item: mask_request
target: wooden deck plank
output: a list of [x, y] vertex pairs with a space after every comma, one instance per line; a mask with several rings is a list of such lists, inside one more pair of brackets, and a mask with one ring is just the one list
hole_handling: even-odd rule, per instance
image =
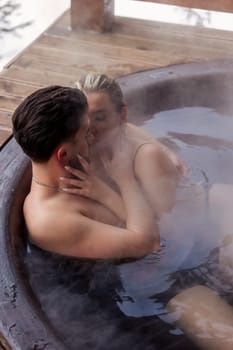
[[104, 34], [91, 31], [71, 31], [69, 27], [69, 12], [67, 12], [62, 16], [60, 17], [56, 23], [56, 25], [52, 26], [45, 31], [45, 34], [72, 37], [80, 36], [84, 39], [92, 35], [100, 37], [111, 37], [115, 35], [119, 35], [124, 32], [129, 36], [134, 39], [138, 37], [138, 32], [136, 37], [135, 32], [128, 32], [127, 26], [139, 30], [143, 29], [144, 34], [146, 30], [146, 41], [149, 35], [153, 37], [154, 30], [160, 30], [169, 33], [171, 37], [178, 34], [183, 35], [191, 36], [196, 36], [215, 37], [222, 38], [223, 41], [227, 39], [233, 40], [231, 31], [215, 29], [203, 27], [201, 25], [197, 26], [179, 25], [179, 24], [159, 22], [160, 21], [145, 20], [133, 18], [126, 18], [118, 16], [115, 17], [115, 24], [111, 32], [108, 32]]
[[18, 97], [11, 96], [7, 95], [3, 95], [5, 96], [0, 96], [0, 102], [1, 110], [14, 110], [19, 104], [22, 100], [22, 98]]
[[11, 130], [11, 123], [12, 109], [10, 112], [10, 110], [8, 111], [0, 109], [0, 125], [2, 129], [7, 130]]
[[[198, 35], [192, 31], [189, 34], [185, 33], [185, 28], [181, 31], [182, 27], [176, 34], [173, 30], [173, 35], [171, 35], [171, 31], [164, 30], [164, 27], [159, 27], [153, 30], [144, 27], [137, 30], [137, 27], [128, 27], [125, 23], [126, 28], [122, 27], [120, 33], [113, 32], [111, 35], [98, 35], [95, 33], [87, 33], [81, 37], [80, 34], [69, 36], [70, 37], [64, 36], [49, 35], [40, 43], [42, 45], [51, 40], [52, 37], [57, 38], [54, 42], [56, 46], [63, 37], [66, 43], [63, 47], [63, 41], [61, 48], [65, 49], [67, 47], [73, 42], [80, 43], [79, 49], [81, 52], [85, 49], [85, 45], [88, 41], [88, 44], [94, 51], [96, 47], [104, 45], [113, 47], [113, 41], [114, 43], [113, 53], [119, 48], [124, 47], [132, 51], [136, 48], [142, 51], [148, 51], [150, 55], [154, 50], [159, 51], [162, 56], [165, 49], [167, 51], [176, 48], [178, 52], [182, 52], [184, 47], [190, 48], [193, 51], [198, 51], [200, 55], [204, 52], [209, 51], [217, 51], [228, 48], [232, 52], [233, 40], [232, 35], [225, 37], [218, 35], [213, 36], [209, 31], [201, 31]], [[135, 31], [135, 37], [130, 36], [128, 33], [130, 30]]]
[[[69, 30], [69, 10], [52, 26], [4, 69], [0, 74], [0, 125], [1, 135], [10, 136], [11, 130], [10, 115], [22, 98], [31, 93], [38, 88], [47, 85], [57, 84], [73, 86], [75, 81], [83, 74], [92, 71], [105, 73], [115, 77], [146, 69], [167, 66], [172, 64], [221, 59], [233, 59], [233, 39], [232, 32], [171, 24], [135, 19], [117, 17], [111, 33], [101, 33], [81, 30], [73, 31]], [[4, 141], [2, 137], [0, 144]]]
[[28, 95], [37, 89], [43, 86], [41, 85], [30, 82], [30, 83], [17, 82], [6, 79], [2, 76], [0, 74], [0, 96], [8, 95], [9, 96], [20, 97], [24, 97]]
[[7, 140], [11, 134], [12, 130], [11, 125], [11, 119], [12, 111], [8, 111], [2, 110], [0, 108], [0, 148], [4, 143]]
[[[133, 41], [135, 47], [132, 47], [132, 41], [130, 37], [119, 40], [113, 48], [110, 41], [111, 37], [97, 37], [105, 41], [96, 43], [97, 38], [92, 36], [86, 40], [56, 37], [52, 37], [47, 34], [41, 41], [30, 48], [28, 52], [33, 53], [43, 61], [44, 69], [54, 69], [54, 72], [60, 71], [59, 67], [46, 65], [50, 61], [52, 65], [51, 57], [54, 55], [57, 63], [67, 70], [66, 75], [78, 68], [82, 69], [90, 68], [90, 64], [93, 64], [93, 54], [89, 51], [90, 43], [96, 56], [95, 64], [100, 68], [101, 62], [105, 65], [117, 63], [122, 63], [131, 64], [135, 62], [139, 64], [149, 66], [153, 65], [158, 66], [154, 62], [164, 62], [164, 57], [168, 54], [173, 55], [173, 62], [188, 60], [187, 53], [184, 54], [184, 46], [188, 51], [192, 50], [192, 60], [196, 60], [214, 58], [233, 58], [233, 46], [229, 45], [226, 51], [226, 42], [219, 40], [209, 39], [202, 42], [200, 38], [196, 38], [191, 44], [189, 39], [180, 38], [183, 44], [182, 50], [179, 42], [164, 40], [165, 39], [161, 34], [156, 42], [151, 40], [147, 41], [139, 39]], [[27, 52], [15, 62], [14, 66], [19, 66], [23, 68], [28, 67], [35, 69], [35, 62], [33, 63], [33, 56], [29, 57]], [[78, 45], [78, 53], [74, 43]], [[82, 67], [83, 62], [87, 63], [88, 67], [84, 64]], [[124, 43], [120, 47], [120, 41]], [[66, 55], [69, 55], [69, 59], [67, 59]], [[203, 51], [200, 50], [202, 45]]]
[[[114, 46], [118, 47], [139, 48], [150, 50], [158, 48], [162, 45], [161, 50], [165, 47], [169, 47], [170, 43], [173, 45], [180, 46], [183, 41], [191, 46], [201, 40], [204, 44], [206, 41], [210, 47], [212, 43], [216, 43], [221, 46], [229, 44], [232, 45], [233, 39], [232, 35], [228, 36], [229, 32], [226, 32], [226, 36], [224, 37], [217, 33], [215, 35], [208, 31], [201, 31], [200, 33], [196, 33], [192, 30], [186, 33], [186, 27], [182, 29], [185, 31], [181, 34], [181, 29], [176, 33], [171, 27], [171, 30], [167, 30], [162, 26], [152, 30], [139, 30], [136, 37], [132, 40], [132, 36], [127, 33], [127, 28], [123, 28], [121, 32], [114, 32], [110, 34], [106, 34], [105, 36], [92, 32], [82, 34], [78, 33], [67, 36], [65, 30], [61, 29], [62, 32], [58, 34], [55, 30], [48, 33], [48, 37], [63, 38], [69, 43], [73, 41], [78, 42], [79, 40], [83, 41], [87, 41], [91, 44], [94, 43], [110, 45], [114, 42]], [[137, 30], [133, 26], [132, 30]], [[173, 36], [171, 36], [171, 31], [173, 31]], [[174, 37], [176, 40], [174, 43]]]
[[11, 130], [5, 130], [1, 128], [0, 129], [0, 149], [1, 147], [11, 135]]
[[[21, 58], [14, 66], [23, 69], [25, 64], [31, 65], [33, 68], [36, 61], [40, 56], [40, 62], [35, 70], [39, 70], [44, 69], [56, 73], [60, 72], [62, 68], [62, 74], [74, 76], [76, 71], [78, 75], [79, 69], [86, 71], [89, 69], [95, 70], [100, 68], [105, 70], [112, 66], [129, 65], [134, 69], [139, 67], [144, 68], [145, 66], [150, 67], [156, 66], [156, 62], [161, 62], [167, 59], [169, 62], [169, 57], [166, 58], [165, 54], [162, 55], [158, 50], [148, 53], [144, 50], [139, 50], [135, 49], [131, 51], [131, 53], [127, 55], [127, 58], [123, 58], [126, 51], [121, 48], [118, 50], [119, 54], [119, 58], [115, 58], [113, 53], [109, 50], [103, 50], [98, 53], [98, 57], [93, 63], [93, 58], [89, 55], [83, 54], [81, 58], [79, 56], [69, 57], [69, 61], [66, 60], [67, 51], [63, 52], [63, 53], [58, 50], [49, 51], [47, 50], [43, 50], [48, 54], [44, 56], [42, 47], [38, 47], [33, 49], [37, 49], [38, 55], [34, 54], [28, 54]], [[174, 53], [174, 61], [180, 60], [182, 55], [178, 55]], [[3, 76], [7, 76], [8, 72]], [[58, 62], [60, 64], [53, 64]], [[70, 56], [73, 54], [69, 53]]]
[[[92, 51], [98, 54], [104, 54], [110, 50], [110, 51], [115, 58], [116, 51], [121, 53], [120, 57], [132, 57], [135, 53], [140, 55], [134, 59], [139, 59], [147, 54], [152, 55], [154, 51], [158, 51], [160, 48], [160, 54], [163, 55], [164, 50], [169, 50], [177, 47], [177, 52], [181, 52], [184, 47], [186, 47], [199, 52], [199, 53], [211, 51], [217, 51], [228, 48], [231, 52], [233, 45], [233, 38], [231, 37], [227, 40], [222, 40], [222, 38], [217, 38], [209, 36], [199, 35], [190, 35], [182, 34], [171, 36], [171, 34], [158, 29], [158, 30], [146, 37], [147, 31], [143, 32], [140, 30], [137, 35], [132, 41], [132, 36], [126, 35], [121, 35], [117, 34], [107, 35], [104, 37], [100, 35], [98, 36], [91, 33], [83, 39], [77, 37], [46, 36], [39, 43], [40, 46], [47, 46], [54, 45], [51, 47], [59, 48], [62, 50], [67, 50], [70, 52], [77, 52], [77, 49], [72, 44], [78, 45], [79, 50], [79, 54], [90, 51], [90, 45]], [[114, 40], [114, 48], [112, 43]]]

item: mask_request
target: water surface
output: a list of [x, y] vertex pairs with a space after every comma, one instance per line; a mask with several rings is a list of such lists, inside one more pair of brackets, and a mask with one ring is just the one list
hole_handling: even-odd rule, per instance
[[174, 149], [187, 165], [189, 169], [187, 176], [177, 191], [177, 201], [172, 211], [162, 218], [160, 224], [162, 243], [160, 251], [137, 260], [111, 261], [93, 261], [82, 259], [71, 259], [43, 252], [32, 246], [28, 246], [28, 252], [25, 263], [30, 275], [30, 281], [44, 311], [55, 328], [61, 336], [68, 349], [114, 349], [165, 350], [198, 350], [176, 325], [166, 309], [166, 305], [171, 298], [186, 288], [197, 285], [204, 285], [216, 291], [230, 303], [233, 303], [231, 286], [223, 280], [218, 268], [218, 255], [223, 237], [214, 223], [209, 211], [209, 189], [216, 183], [233, 184], [233, 145], [232, 140], [233, 120], [232, 116], [222, 115], [208, 108], [192, 107], [157, 113], [145, 123], [142, 127]]

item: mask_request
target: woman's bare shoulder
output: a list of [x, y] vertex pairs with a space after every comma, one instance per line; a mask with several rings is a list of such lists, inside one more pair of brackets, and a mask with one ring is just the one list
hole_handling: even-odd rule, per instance
[[137, 138], [138, 140], [152, 142], [152, 143], [157, 141], [156, 140], [153, 135], [152, 135], [142, 128], [133, 124], [129, 123], [127, 123], [127, 127], [126, 128], [128, 137], [133, 138]]

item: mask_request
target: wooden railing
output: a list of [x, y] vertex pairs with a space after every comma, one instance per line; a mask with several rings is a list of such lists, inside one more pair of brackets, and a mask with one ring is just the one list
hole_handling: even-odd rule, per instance
[[[213, 11], [233, 12], [233, 0], [160, 0], [154, 1], [156, 0], [150, 0], [149, 2], [166, 4], [187, 7], [192, 8], [203, 9]], [[142, 0], [140, 1], [144, 1], [148, 2], [147, 0]]]
[[[99, 31], [105, 31], [110, 30], [114, 21], [114, 0], [71, 0], [71, 25], [72, 29], [79, 28], [94, 30]], [[140, 0], [145, 2], [159, 3], [194, 8], [216, 11], [233, 12], [233, 0], [149, 0]]]
[[71, 0], [71, 25], [72, 29], [79, 28], [94, 30], [99, 31], [105, 31], [110, 30], [114, 21], [114, 0]]

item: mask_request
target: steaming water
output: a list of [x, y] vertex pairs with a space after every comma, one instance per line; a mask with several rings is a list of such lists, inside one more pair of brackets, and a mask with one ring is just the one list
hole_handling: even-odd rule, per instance
[[205, 285], [216, 291], [232, 305], [231, 287], [222, 279], [218, 270], [218, 252], [223, 238], [209, 214], [209, 190], [216, 183], [232, 184], [233, 162], [233, 145], [232, 141], [233, 119], [228, 116], [221, 115], [211, 109], [193, 107], [157, 113], [142, 126], [172, 147], [187, 164], [189, 168], [188, 175], [177, 192], [177, 203], [171, 212], [163, 217], [160, 224], [162, 243], [160, 252], [149, 255], [142, 259], [116, 262], [112, 261], [93, 261], [69, 259], [43, 252], [32, 246], [28, 246], [26, 265], [29, 271], [31, 284], [44, 310], [54, 327], [62, 337], [66, 346], [71, 350], [84, 349], [115, 349], [166, 350], [192, 350], [197, 349], [174, 324], [172, 319], [166, 310], [166, 304], [171, 298], [185, 288], [196, 285]]

